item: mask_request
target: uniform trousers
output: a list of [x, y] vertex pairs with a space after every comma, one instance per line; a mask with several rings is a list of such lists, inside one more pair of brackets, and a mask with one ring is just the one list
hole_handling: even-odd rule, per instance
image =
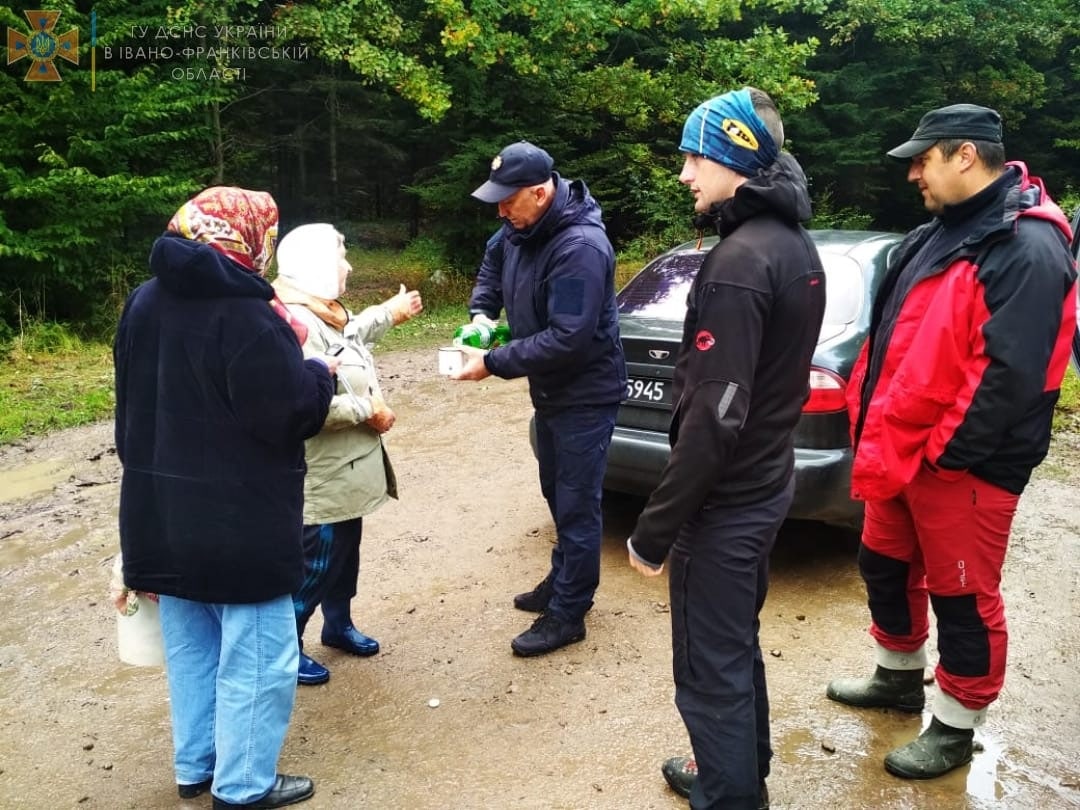
[[607, 454], [614, 427], [618, 404], [602, 406], [583, 406], [536, 412], [535, 425], [541, 491], [547, 502], [556, 527], [557, 542], [550, 555], [553, 592], [547, 611], [565, 621], [579, 621], [591, 607], [600, 576], [600, 554], [603, 532], [601, 501]]

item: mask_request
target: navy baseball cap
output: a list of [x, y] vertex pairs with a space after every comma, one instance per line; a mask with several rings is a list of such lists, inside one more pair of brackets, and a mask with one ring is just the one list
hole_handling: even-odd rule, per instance
[[887, 152], [888, 156], [902, 160], [909, 159], [924, 152], [940, 140], [964, 140], [1002, 143], [1002, 126], [1000, 114], [993, 109], [971, 104], [955, 104], [930, 111], [922, 117], [915, 131], [909, 140]]
[[550, 179], [553, 168], [553, 159], [546, 151], [526, 141], [522, 140], [506, 147], [492, 160], [489, 180], [472, 192], [471, 196], [487, 203], [499, 203], [522, 188], [539, 185]]

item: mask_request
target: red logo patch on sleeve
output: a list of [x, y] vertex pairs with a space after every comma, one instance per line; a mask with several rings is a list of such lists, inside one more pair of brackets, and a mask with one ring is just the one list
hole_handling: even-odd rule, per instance
[[706, 330], [702, 330], [695, 336], [695, 347], [700, 351], [706, 351], [712, 348], [716, 343], [714, 336]]

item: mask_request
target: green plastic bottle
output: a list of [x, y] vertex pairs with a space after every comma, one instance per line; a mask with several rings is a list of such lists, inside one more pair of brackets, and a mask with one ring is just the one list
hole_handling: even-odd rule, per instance
[[511, 338], [509, 326], [501, 323], [497, 324], [493, 327], [480, 323], [470, 323], [458, 327], [453, 336], [453, 344], [459, 346], [467, 346], [480, 349], [487, 349], [510, 342]]

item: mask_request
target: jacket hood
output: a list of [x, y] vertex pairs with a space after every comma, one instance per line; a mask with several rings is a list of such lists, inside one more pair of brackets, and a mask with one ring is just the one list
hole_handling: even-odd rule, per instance
[[709, 211], [694, 218], [694, 223], [699, 231], [714, 227], [720, 235], [727, 235], [745, 220], [763, 213], [770, 213], [786, 221], [793, 223], [805, 222], [811, 218], [811, 207], [805, 174], [793, 156], [786, 152], [780, 154], [770, 166], [749, 179], [737, 189], [733, 197], [712, 205]]
[[266, 280], [243, 267], [207, 245], [170, 234], [166, 234], [155, 241], [150, 254], [150, 271], [164, 287], [179, 296], [186, 298], [258, 298], [269, 301], [274, 297], [273, 288]]
[[507, 225], [505, 229], [509, 241], [513, 244], [518, 245], [535, 238], [544, 239], [564, 228], [572, 226], [591, 225], [604, 229], [599, 203], [591, 196], [583, 180], [566, 181], [555, 172], [552, 176], [555, 183], [555, 197], [549, 208], [539, 220], [529, 228], [524, 230], [517, 230]]
[[1050, 197], [1041, 178], [1030, 175], [1026, 164], [1020, 161], [1010, 161], [1005, 165], [1017, 173], [1019, 182], [1015, 192], [1006, 199], [1006, 217], [1015, 212], [1016, 216], [1031, 216], [1049, 221], [1061, 231], [1067, 242], [1071, 243], [1073, 236], [1069, 219], [1060, 208]]

